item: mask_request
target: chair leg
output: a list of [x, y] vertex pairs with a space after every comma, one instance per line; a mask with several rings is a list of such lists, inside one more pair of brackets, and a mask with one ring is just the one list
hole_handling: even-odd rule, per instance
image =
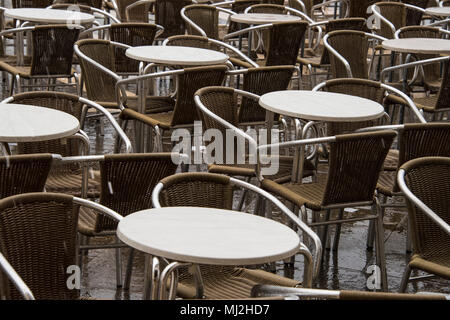
[[411, 253], [412, 251], [412, 247], [411, 236], [412, 232], [411, 229], [411, 225], [409, 217], [406, 217], [407, 221], [407, 227], [406, 244], [406, 253]]
[[[333, 245], [333, 251], [336, 252], [337, 252], [339, 244], [340, 239], [341, 227], [342, 224], [340, 223], [339, 222], [336, 226], [335, 235]], [[344, 208], [342, 208], [339, 210], [339, 214], [338, 219], [341, 220], [343, 219]]]
[[[368, 251], [372, 251], [373, 250], [375, 235], [375, 222], [374, 220], [370, 220], [369, 223], [368, 233], [367, 237], [366, 246]], [[384, 217], [385, 209], [385, 205], [387, 201], [387, 197], [383, 195], [381, 197], [382, 204], [381, 209], [381, 216]]]
[[130, 248], [129, 256], [128, 258], [127, 267], [126, 271], [124, 284], [123, 289], [125, 290], [129, 290], [131, 281], [132, 271], [133, 260], [135, 252], [136, 251], [132, 248]]
[[406, 292], [407, 287], [411, 273], [412, 270], [408, 264], [403, 275], [401, 283], [399, 290], [399, 293], [403, 293]]
[[377, 265], [379, 266], [381, 274], [381, 287], [383, 291], [388, 292], [388, 286], [385, 255], [384, 238], [383, 217], [381, 214], [381, 210], [379, 210], [379, 205], [377, 202], [376, 207], [377, 212], [375, 238], [376, 236], [376, 251]]
[[[122, 287], [122, 266], [121, 251], [120, 247], [115, 249], [116, 253], [116, 283], [117, 287]], [[116, 243], [119, 244], [120, 242], [120, 241], [116, 236]]]
[[[330, 246], [328, 244], [328, 225], [324, 225], [323, 227], [322, 225], [321, 237], [320, 235], [321, 241], [323, 246], [328, 250], [330, 249]], [[325, 218], [325, 222], [329, 221], [330, 218], [330, 214], [331, 210], [326, 210]]]

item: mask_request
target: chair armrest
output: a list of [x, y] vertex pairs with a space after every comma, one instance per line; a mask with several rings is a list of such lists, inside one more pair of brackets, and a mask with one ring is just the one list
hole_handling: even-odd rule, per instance
[[25, 300], [35, 300], [33, 294], [29, 288], [23, 280], [2, 254], [0, 252], [0, 269], [14, 285], [15, 287], [20, 293]]

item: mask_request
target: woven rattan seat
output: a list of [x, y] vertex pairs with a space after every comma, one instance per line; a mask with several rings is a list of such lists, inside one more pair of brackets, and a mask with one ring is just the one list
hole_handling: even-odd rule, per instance
[[[230, 178], [224, 175], [208, 173], [183, 173], [167, 177], [161, 180], [162, 187], [158, 198], [162, 207], [173, 206], [188, 206], [205, 207], [227, 209], [232, 209], [233, 205], [233, 187], [230, 182]], [[300, 285], [299, 281], [283, 277], [261, 270], [248, 269], [235, 266], [222, 266], [200, 265], [204, 287], [204, 296], [208, 299], [233, 299], [246, 298], [250, 297], [250, 293], [253, 286], [257, 284], [275, 284], [283, 286], [295, 287]], [[195, 284], [191, 275], [185, 267], [180, 271], [177, 295], [183, 298], [195, 298], [196, 290]]]
[[[448, 191], [450, 187], [450, 157], [425, 157], [415, 159], [407, 162], [400, 167], [399, 180], [402, 184], [402, 190], [406, 196], [408, 208], [408, 215], [411, 222], [411, 227], [414, 253], [405, 271], [400, 290], [404, 292], [410, 279], [410, 274], [413, 269], [421, 270], [449, 280], [450, 276], [450, 253], [449, 249], [450, 243], [449, 229], [450, 219], [450, 211], [448, 203]], [[423, 210], [423, 205], [428, 206], [428, 211]]]

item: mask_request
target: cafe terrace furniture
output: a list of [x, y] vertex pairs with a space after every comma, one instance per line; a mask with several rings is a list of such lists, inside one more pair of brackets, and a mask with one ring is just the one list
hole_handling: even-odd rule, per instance
[[425, 280], [431, 276], [415, 277], [410, 278], [412, 270], [422, 270], [429, 274], [450, 280], [450, 256], [449, 252], [450, 236], [450, 210], [448, 204], [448, 190], [450, 186], [450, 157], [424, 157], [409, 161], [400, 168], [397, 179], [400, 188], [406, 196], [408, 208], [408, 215], [411, 221], [411, 227], [414, 252], [404, 274], [399, 292], [405, 292], [409, 281]]

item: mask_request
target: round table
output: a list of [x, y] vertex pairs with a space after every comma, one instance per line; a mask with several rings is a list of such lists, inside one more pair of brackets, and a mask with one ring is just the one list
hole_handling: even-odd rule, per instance
[[281, 22], [289, 22], [300, 21], [301, 17], [293, 15], [278, 14], [256, 13], [243, 13], [241, 14], [235, 14], [230, 16], [230, 20], [237, 23], [242, 23], [254, 25], [261, 24]]
[[430, 7], [425, 9], [425, 13], [431, 15], [445, 17], [450, 17], [450, 7]]
[[79, 130], [79, 121], [73, 116], [67, 113], [53, 109], [42, 107], [18, 104], [0, 104], [0, 142], [34, 142], [62, 138], [73, 135]]
[[[166, 207], [140, 211], [127, 216], [119, 222], [117, 229], [117, 237], [126, 244], [147, 254], [187, 263], [218, 265], [251, 265], [271, 262], [290, 257], [297, 253], [300, 247], [300, 239], [296, 232], [281, 223], [265, 218], [245, 213], [222, 209], [191, 207]], [[145, 289], [149, 287], [149, 279], [147, 277]], [[148, 268], [149, 260], [145, 259]]]
[[126, 56], [133, 59], [150, 63], [154, 63], [166, 65], [201, 66], [219, 64], [223, 64], [227, 62], [229, 57], [225, 54], [217, 51], [200, 48], [177, 46], [139, 46], [137, 47], [133, 47], [126, 50]]
[[404, 38], [400, 39], [394, 39], [386, 40], [382, 42], [382, 48], [403, 53], [411, 53], [434, 54], [450, 54], [450, 40], [445, 39], [427, 38]]
[[344, 122], [372, 120], [381, 117], [384, 113], [384, 108], [378, 103], [371, 100], [355, 96], [329, 92], [319, 91], [315, 92], [311, 91], [297, 90], [286, 90], [272, 92], [262, 95], [259, 100], [259, 104], [264, 108], [269, 111], [297, 118], [309, 120], [335, 122]]
[[4, 15], [7, 17], [23, 21], [28, 21], [38, 23], [45, 23], [64, 24], [66, 23], [70, 25], [77, 24], [81, 24], [90, 23], [94, 21], [95, 17], [91, 14], [83, 13], [75, 11], [52, 9], [38, 8], [17, 8], [13, 9], [9, 9], [5, 10]]

